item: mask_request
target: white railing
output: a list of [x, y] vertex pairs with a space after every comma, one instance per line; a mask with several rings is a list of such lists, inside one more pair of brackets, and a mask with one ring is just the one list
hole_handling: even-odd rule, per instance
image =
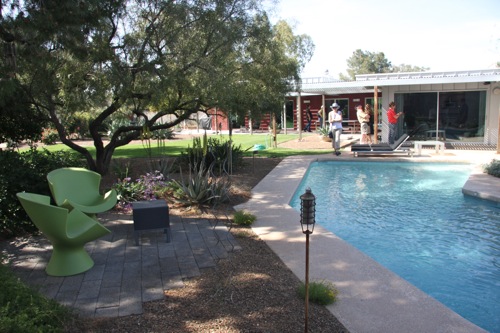
[[391, 80], [418, 79], [441, 78], [466, 77], [491, 76], [489, 75], [500, 75], [500, 69], [488, 69], [484, 70], [453, 71], [447, 72], [442, 71], [438, 72], [417, 72], [395, 73], [373, 74], [364, 74], [356, 75], [356, 81], [368, 81]]
[[342, 82], [344, 81], [331, 77], [310, 77], [306, 78], [301, 78], [301, 84], [303, 85], [314, 84], [333, 83], [338, 82]]

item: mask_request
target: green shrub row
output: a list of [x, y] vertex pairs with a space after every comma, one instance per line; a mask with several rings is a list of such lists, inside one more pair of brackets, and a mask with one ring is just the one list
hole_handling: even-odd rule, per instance
[[141, 176], [137, 179], [133, 180], [129, 177], [125, 177], [114, 184], [113, 187], [117, 192], [119, 202], [119, 206], [125, 209], [130, 209], [131, 202], [142, 200], [148, 200], [165, 199], [177, 206], [185, 207], [190, 206], [214, 206], [220, 203], [225, 202], [229, 199], [230, 183], [225, 177], [213, 177], [210, 168], [205, 168], [202, 163], [198, 171], [196, 166], [193, 171], [185, 178], [181, 172], [181, 180], [170, 179], [159, 170]]
[[0, 265], [0, 332], [17, 332], [21, 333], [42, 332], [63, 332], [64, 323], [72, 317], [69, 310], [53, 300], [48, 299], [39, 293], [30, 288], [17, 279], [9, 269], [3, 265]]
[[[216, 138], [207, 138], [206, 134], [201, 138], [193, 138], [192, 146], [188, 147], [174, 163], [181, 173], [181, 180], [169, 179], [169, 175], [174, 166], [167, 161], [160, 160], [156, 165], [150, 166], [154, 171], [134, 180], [128, 177], [128, 167], [115, 165], [115, 170], [123, 177], [112, 187], [117, 191], [120, 206], [126, 209], [130, 209], [130, 203], [134, 201], [164, 198], [176, 206], [198, 206], [215, 206], [228, 200], [231, 186], [230, 181], [221, 175], [229, 173], [228, 161], [232, 160], [232, 167], [235, 168], [243, 164], [243, 152], [241, 146], [233, 146], [230, 141], [223, 141]], [[183, 176], [182, 170], [188, 170], [187, 178]]]
[[46, 195], [51, 195], [46, 178], [47, 173], [57, 168], [69, 166], [84, 166], [85, 164], [77, 154], [66, 151], [51, 152], [44, 149], [42, 150], [32, 149], [25, 152], [19, 153], [15, 151], [0, 151], [0, 234], [4, 237], [12, 237], [27, 232], [34, 232], [36, 228], [26, 214], [15, 194], [22, 191]]

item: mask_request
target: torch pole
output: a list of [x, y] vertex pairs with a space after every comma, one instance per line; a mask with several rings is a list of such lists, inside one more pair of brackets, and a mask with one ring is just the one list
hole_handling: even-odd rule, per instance
[[308, 313], [309, 293], [309, 232], [307, 232], [306, 235], [306, 257], [305, 278], [305, 333], [308, 333]]

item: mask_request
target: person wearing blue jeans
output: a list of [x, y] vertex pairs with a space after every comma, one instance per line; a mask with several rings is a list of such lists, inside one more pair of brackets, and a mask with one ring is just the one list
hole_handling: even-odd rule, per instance
[[387, 112], [388, 121], [389, 125], [389, 144], [394, 144], [397, 128], [398, 118], [403, 114], [402, 112], [396, 113], [395, 108], [396, 110], [396, 105], [394, 102], [390, 102], [389, 106], [389, 110]]
[[311, 129], [312, 117], [313, 117], [309, 106], [307, 106], [306, 111], [306, 116], [307, 124], [304, 129], [305, 132], [312, 132]]

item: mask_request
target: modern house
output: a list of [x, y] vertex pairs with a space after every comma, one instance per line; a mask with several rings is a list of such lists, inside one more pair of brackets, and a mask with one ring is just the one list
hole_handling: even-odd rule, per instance
[[[294, 119], [300, 114], [303, 122], [306, 104], [313, 110], [317, 110], [324, 104], [328, 109], [332, 103], [337, 102], [344, 110], [344, 119], [354, 122], [356, 118], [354, 109], [356, 105], [370, 103], [379, 110], [377, 116], [380, 127], [382, 141], [387, 141], [388, 135], [386, 109], [392, 100], [396, 103], [398, 112], [403, 111], [404, 115], [399, 122], [399, 133], [411, 133], [424, 139], [438, 139], [458, 145], [464, 143], [499, 147], [500, 91], [500, 68], [494, 69], [441, 72], [417, 72], [356, 75], [356, 80], [347, 82], [325, 78], [306, 78], [302, 80], [301, 91], [290, 94], [287, 109], [294, 109]], [[299, 123], [293, 127], [298, 128]]]

